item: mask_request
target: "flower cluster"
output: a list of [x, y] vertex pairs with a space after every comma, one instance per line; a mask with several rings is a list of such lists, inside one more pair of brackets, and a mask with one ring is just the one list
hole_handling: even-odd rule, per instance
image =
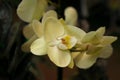
[[[61, 18], [59, 19], [58, 20], [57, 13], [53, 10], [45, 11], [45, 10], [47, 6], [47, 0], [32, 0], [26, 1], [28, 0], [22, 0], [21, 4], [18, 7], [17, 12], [19, 17], [24, 21], [29, 22], [29, 24], [23, 29], [23, 33], [24, 35], [28, 40], [27, 42], [22, 45], [22, 50], [26, 52], [30, 52], [29, 51], [34, 54], [39, 56], [44, 55], [48, 55], [51, 61], [55, 64], [60, 67], [68, 67], [73, 68], [75, 64], [78, 68], [86, 69], [90, 67], [96, 62], [97, 58], [108, 58], [112, 53], [113, 49], [111, 45], [117, 38], [118, 37], [108, 36], [104, 36], [105, 31], [105, 27], [101, 27], [97, 30], [95, 31], [91, 31], [87, 33], [81, 29], [75, 26], [77, 19], [77, 13], [75, 9], [71, 7], [65, 10], [65, 20]], [[38, 20], [41, 18], [42, 16], [42, 18], [41, 22]], [[74, 16], [75, 15], [76, 15], [75, 19], [73, 18]]]

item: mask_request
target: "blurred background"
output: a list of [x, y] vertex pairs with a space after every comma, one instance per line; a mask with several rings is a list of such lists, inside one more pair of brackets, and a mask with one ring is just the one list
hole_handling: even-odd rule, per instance
[[[63, 74], [62, 78], [64, 79], [62, 80], [120, 80], [120, 0], [50, 0], [57, 5], [61, 5], [59, 7], [55, 8], [54, 8], [58, 13], [60, 17], [64, 17], [64, 12], [65, 8], [69, 6], [73, 6], [77, 11], [78, 13], [78, 27], [82, 28], [83, 30], [88, 31], [95, 30], [102, 26], [106, 26], [106, 34], [104, 35], [110, 35], [117, 36], [118, 40], [115, 42], [113, 44], [114, 51], [112, 56], [108, 59], [102, 60], [104, 59], [98, 59], [98, 60], [95, 65], [90, 68], [86, 70], [79, 69], [75, 67], [72, 69], [66, 68], [62, 69]], [[58, 72], [59, 67], [58, 69], [51, 61], [50, 62], [47, 56], [41, 57], [33, 55], [30, 53], [25, 53], [21, 51], [21, 46], [26, 40], [23, 35], [22, 32], [23, 27], [27, 24], [19, 19], [16, 13], [17, 6], [18, 6], [21, 1], [22, 0], [0, 0], [0, 80], [57, 80], [58, 78], [59, 73]]]

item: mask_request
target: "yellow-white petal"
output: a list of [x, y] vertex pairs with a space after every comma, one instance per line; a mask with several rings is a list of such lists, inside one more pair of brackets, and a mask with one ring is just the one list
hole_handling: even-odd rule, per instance
[[101, 46], [96, 46], [92, 45], [94, 46], [89, 46], [87, 52], [87, 54], [92, 55], [98, 55], [103, 47]]
[[71, 61], [69, 65], [68, 66], [69, 68], [73, 68], [74, 66], [74, 62], [72, 58]]
[[102, 33], [98, 33], [94, 31], [90, 31], [92, 32], [89, 32], [83, 37], [82, 42], [85, 43], [86, 43], [99, 44], [103, 36], [102, 37]]
[[98, 56], [89, 55], [85, 53], [80, 53], [75, 59], [75, 63], [77, 67], [84, 69], [90, 68], [96, 61], [97, 57]]
[[88, 42], [95, 43], [95, 44], [99, 43], [103, 36], [105, 32], [105, 27], [101, 27], [96, 31], [92, 31], [87, 33], [83, 39], [82, 42], [85, 42], [83, 43]]
[[81, 52], [71, 52], [71, 55], [74, 60], [80, 53]]
[[23, 44], [21, 48], [23, 52], [30, 52], [30, 47], [32, 43], [36, 38], [37, 40], [37, 36], [35, 35], [28, 40], [28, 41]]
[[65, 18], [65, 22], [70, 25], [76, 25], [77, 24], [78, 16], [76, 9], [73, 7], [67, 7], [64, 12]]
[[102, 49], [99, 56], [101, 58], [107, 58], [111, 56], [113, 51], [113, 49], [111, 45], [107, 45], [109, 46], [106, 46], [103, 48]]
[[58, 21], [60, 20], [57, 20], [57, 19], [53, 17], [49, 17], [49, 19], [48, 17], [44, 24], [44, 30], [45, 36], [45, 40], [48, 42], [52, 41], [56, 39], [64, 34], [64, 29], [63, 25]]
[[31, 24], [29, 24], [23, 28], [23, 34], [26, 39], [30, 39], [35, 33], [34, 32]]
[[105, 32], [105, 27], [101, 27], [97, 29], [96, 34], [98, 38], [102, 38]]
[[47, 0], [22, 0], [22, 1], [19, 5], [17, 9], [17, 13], [18, 15], [22, 20], [26, 22], [30, 22], [35, 19], [39, 20], [42, 16], [45, 11], [48, 4], [47, 5]]
[[47, 11], [43, 16], [42, 21], [43, 25], [45, 21], [48, 17], [53, 17], [57, 19], [57, 14], [54, 10], [51, 10]]
[[66, 31], [68, 35], [74, 36], [78, 39], [81, 40], [86, 34], [86, 32], [79, 28], [75, 26], [70, 25], [66, 25], [63, 19], [60, 19], [61, 23], [63, 24]]
[[43, 34], [43, 27], [41, 23], [37, 20], [33, 20], [31, 25], [32, 25], [34, 32], [38, 37], [41, 37]]
[[48, 47], [48, 51], [47, 52], [50, 59], [53, 63], [60, 67], [65, 67], [69, 65], [71, 60], [71, 56], [69, 51], [67, 50], [61, 50], [57, 48], [59, 47], [55, 46], [53, 47]]
[[104, 36], [102, 39], [100, 44], [104, 46], [107, 45], [111, 44], [112, 43], [116, 40], [117, 40], [117, 37], [109, 36]]
[[31, 52], [35, 55], [45, 55], [47, 51], [46, 43], [44, 39], [44, 37], [42, 37], [38, 39], [33, 42], [30, 47]]
[[69, 26], [64, 29], [67, 29], [67, 33], [72, 36], [74, 36], [79, 40], [80, 40], [84, 37], [86, 33], [81, 29], [75, 26], [67, 25]]
[[89, 32], [83, 37], [82, 42], [86, 43], [87, 42], [93, 42], [91, 41], [96, 40], [97, 41], [96, 37], [97, 39], [96, 34], [96, 32], [94, 31], [90, 31], [92, 32]]

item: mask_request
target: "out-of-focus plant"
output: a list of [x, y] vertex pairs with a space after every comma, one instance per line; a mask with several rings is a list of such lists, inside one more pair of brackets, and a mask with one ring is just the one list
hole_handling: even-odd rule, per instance
[[119, 6], [120, 2], [119, 0], [109, 0], [108, 2], [108, 6], [112, 9], [111, 10], [115, 11], [116, 10], [120, 10], [120, 4]]

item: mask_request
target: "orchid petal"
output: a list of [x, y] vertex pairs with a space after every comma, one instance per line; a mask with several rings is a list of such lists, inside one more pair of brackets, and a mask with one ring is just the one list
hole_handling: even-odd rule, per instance
[[71, 59], [70, 64], [68, 66], [69, 68], [73, 68], [74, 67], [74, 63], [73, 59]]
[[90, 31], [92, 32], [89, 32], [83, 37], [82, 42], [85, 43], [86, 43], [99, 44], [102, 37], [98, 36], [98, 34], [94, 31]]
[[101, 28], [97, 29], [96, 34], [98, 38], [102, 38], [105, 32], [105, 27], [99, 27]]
[[87, 54], [91, 55], [95, 55], [99, 54], [101, 50], [103, 47], [101, 46], [89, 45], [91, 46], [88, 46]]
[[53, 46], [55, 47], [48, 47], [48, 55], [51, 61], [54, 62], [57, 66], [61, 67], [65, 67], [69, 65], [71, 60], [71, 56], [69, 51], [67, 50], [61, 50], [58, 48], [56, 47], [58, 46]]
[[67, 25], [69, 26], [66, 26], [65, 30], [66, 29], [68, 34], [72, 36], [74, 36], [79, 40], [80, 40], [84, 37], [86, 33], [81, 29], [75, 26]]
[[65, 18], [65, 22], [70, 25], [76, 25], [77, 23], [78, 15], [76, 9], [73, 7], [67, 7], [64, 12]]
[[18, 15], [22, 20], [26, 22], [30, 22], [35, 19], [39, 20], [42, 16], [48, 4], [47, 5], [47, 0], [22, 0], [22, 1], [19, 5], [17, 9], [17, 13]]
[[53, 17], [57, 19], [57, 13], [53, 10], [49, 10], [51, 11], [47, 11], [43, 16], [42, 21], [43, 25], [45, 21], [48, 17]]
[[31, 44], [30, 49], [33, 54], [38, 55], [45, 55], [47, 51], [46, 43], [44, 39], [44, 37], [40, 37], [42, 38], [37, 39]]
[[96, 32], [94, 31], [90, 31], [92, 32], [88, 32], [83, 38], [82, 41], [83, 43], [92, 42], [94, 39], [95, 41], [96, 36]]
[[99, 56], [101, 58], [107, 58], [111, 56], [113, 51], [113, 49], [111, 45], [109, 45], [107, 46], [102, 48], [102, 49]]
[[89, 55], [85, 53], [80, 53], [75, 59], [75, 63], [77, 67], [84, 69], [86, 69], [90, 67], [96, 62], [97, 56], [91, 55]]
[[67, 33], [68, 34], [72, 36], [74, 36], [78, 39], [81, 40], [86, 34], [86, 32], [85, 32], [81, 29], [75, 26], [67, 25], [65, 23], [63, 19], [60, 19], [61, 23], [63, 24], [65, 29]]
[[28, 40], [28, 41], [23, 44], [21, 48], [23, 52], [30, 52], [30, 45], [31, 45], [33, 41], [37, 39], [37, 36], [35, 35]]
[[89, 42], [95, 44], [99, 43], [103, 36], [105, 32], [105, 27], [101, 27], [96, 31], [94, 31], [88, 32], [85, 36], [82, 41], [84, 43]]
[[32, 22], [32, 26], [35, 34], [39, 37], [41, 37], [43, 34], [43, 28], [41, 23], [37, 20], [33, 20]]
[[31, 24], [29, 24], [23, 28], [23, 34], [26, 39], [30, 39], [35, 33], [34, 32]]
[[117, 37], [109, 36], [103, 36], [103, 37], [100, 44], [104, 46], [107, 45], [111, 44], [112, 43], [116, 40], [117, 40]]
[[71, 55], [74, 60], [80, 53], [81, 52], [71, 52]]
[[51, 17], [49, 17], [45, 22], [44, 26], [45, 40], [48, 42], [53, 41], [59, 37], [64, 34], [64, 30], [63, 25], [59, 22], [60, 21], [55, 18]]

